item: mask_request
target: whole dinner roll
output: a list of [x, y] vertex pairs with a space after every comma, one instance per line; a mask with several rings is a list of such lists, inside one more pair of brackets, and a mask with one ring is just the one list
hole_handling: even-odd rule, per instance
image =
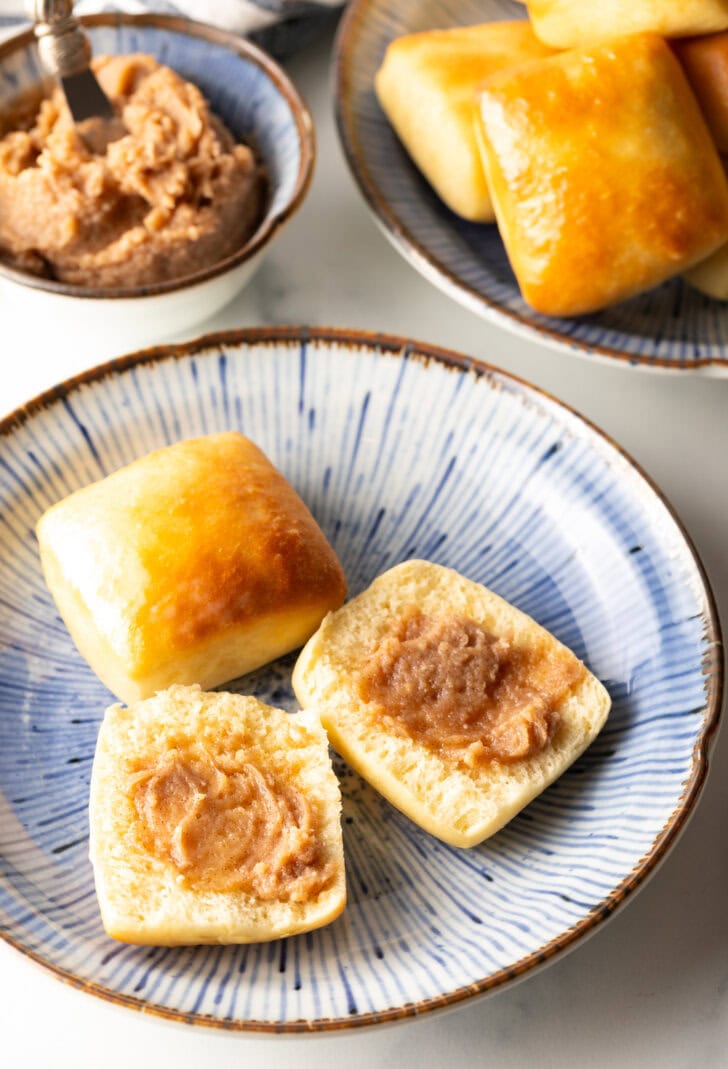
[[240, 433], [228, 432], [183, 441], [149, 454], [55, 504], [38, 520], [37, 533], [42, 565], [48, 587], [79, 651], [110, 690], [125, 702], [134, 702], [176, 683], [212, 687], [246, 673], [303, 644], [327, 612], [342, 603], [347, 587], [340, 563], [304, 502], [256, 445]]

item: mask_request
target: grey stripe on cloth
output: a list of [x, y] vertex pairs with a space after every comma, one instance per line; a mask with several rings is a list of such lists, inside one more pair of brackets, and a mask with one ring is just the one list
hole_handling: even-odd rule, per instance
[[[130, 13], [154, 12], [179, 15], [215, 25], [226, 30], [252, 37], [276, 55], [286, 55], [305, 45], [329, 19], [332, 11], [343, 6], [344, 0], [155, 0], [151, 4], [139, 0], [119, 0], [113, 3], [105, 3], [92, 0], [80, 0], [74, 6], [75, 13], [82, 14], [103, 11], [122, 11]], [[19, 24], [28, 21], [23, 0], [0, 0], [0, 36], [4, 36]]]

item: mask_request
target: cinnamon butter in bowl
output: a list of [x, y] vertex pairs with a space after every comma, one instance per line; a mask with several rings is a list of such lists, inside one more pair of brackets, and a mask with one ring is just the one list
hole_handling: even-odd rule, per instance
[[315, 153], [312, 119], [292, 84], [273, 60], [247, 40], [192, 21], [155, 15], [97, 15], [83, 20], [92, 45], [96, 75], [123, 121], [126, 132], [100, 155], [90, 152], [72, 122], [60, 90], [44, 82], [32, 32], [21, 33], [0, 47], [0, 285], [5, 295], [34, 319], [51, 319], [61, 329], [113, 333], [121, 344], [147, 342], [190, 327], [215, 313], [248, 282], [273, 236], [301, 203], [310, 180]]

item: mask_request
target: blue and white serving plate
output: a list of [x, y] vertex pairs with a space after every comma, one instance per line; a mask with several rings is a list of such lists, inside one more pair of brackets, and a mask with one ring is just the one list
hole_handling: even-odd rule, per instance
[[[503, 987], [563, 953], [606, 920], [651, 874], [683, 828], [702, 788], [719, 715], [722, 684], [722, 649], [713, 600], [700, 564], [673, 513], [654, 487], [619, 449], [583, 419], [536, 389], [470, 358], [400, 339], [313, 329], [263, 328], [216, 336], [122, 358], [53, 389], [6, 418], [0, 429], [0, 931], [8, 943], [77, 987], [120, 1004], [176, 1020], [234, 1030], [307, 1031], [376, 1024], [443, 1008]], [[241, 430], [259, 444], [306, 500], [343, 562], [353, 595], [405, 557], [429, 558], [485, 583], [552, 630], [607, 684], [614, 708], [600, 737], [575, 765], [494, 838], [469, 851], [447, 847], [417, 828], [337, 760], [343, 792], [349, 903], [344, 915], [322, 931], [263, 945], [178, 948], [132, 947], [110, 941], [102, 931], [87, 854], [87, 796], [97, 728], [111, 696], [77, 654], [43, 583], [33, 531], [41, 511], [73, 490], [164, 444], [228, 428]], [[292, 655], [232, 685], [290, 710]]]
[[425, 278], [478, 314], [521, 335], [582, 355], [648, 368], [728, 376], [728, 305], [707, 297], [676, 279], [640, 296], [599, 313], [571, 319], [550, 318], [535, 312], [522, 299], [496, 226], [469, 223], [456, 216], [440, 200], [406, 154], [377, 101], [372, 84], [388, 43], [401, 34], [502, 19], [525, 18], [524, 4], [502, 0], [351, 0], [341, 25], [336, 47], [336, 112], [340, 136], [350, 168], [371, 211], [394, 246]]

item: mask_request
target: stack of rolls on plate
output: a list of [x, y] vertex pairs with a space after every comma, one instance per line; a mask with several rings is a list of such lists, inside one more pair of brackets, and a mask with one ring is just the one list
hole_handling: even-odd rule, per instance
[[728, 2], [718, 0], [528, 0], [527, 19], [428, 31], [398, 38], [389, 45], [374, 83], [379, 102], [412, 159], [450, 210], [473, 222], [497, 224], [524, 300], [541, 314], [563, 317], [591, 313], [645, 291], [678, 274], [712, 298], [728, 299], [728, 186], [722, 154], [728, 152]]
[[341, 564], [304, 502], [258, 447], [241, 434], [229, 432], [183, 441], [149, 454], [54, 504], [38, 521], [37, 534], [45, 580], [78, 649], [107, 687], [127, 704], [106, 709], [95, 753], [90, 792], [90, 851], [102, 919], [108, 935], [127, 942], [162, 944], [263, 941], [307, 931], [331, 920], [344, 909], [346, 897], [338, 785], [329, 756], [327, 738], [317, 718], [271, 708], [249, 695], [210, 693], [208, 689], [242, 675], [301, 645], [347, 594]]
[[[455, 847], [472, 847], [496, 832], [570, 765], [596, 737], [611, 707], [608, 692], [577, 657], [534, 621], [483, 586], [433, 562], [408, 560], [391, 569], [345, 605], [346, 581], [341, 565], [302, 498], [255, 444], [237, 432], [227, 432], [176, 443], [148, 455], [55, 503], [38, 521], [37, 536], [45, 579], [78, 649], [101, 679], [124, 703], [107, 708], [96, 747], [90, 790], [90, 853], [103, 924], [108, 934], [125, 942], [145, 944], [234, 943], [270, 940], [308, 931], [336, 919], [347, 902], [339, 791], [328, 743], [393, 804], [427, 831]], [[305, 644], [291, 677], [301, 710], [292, 714], [267, 705], [252, 695], [211, 690]]]

